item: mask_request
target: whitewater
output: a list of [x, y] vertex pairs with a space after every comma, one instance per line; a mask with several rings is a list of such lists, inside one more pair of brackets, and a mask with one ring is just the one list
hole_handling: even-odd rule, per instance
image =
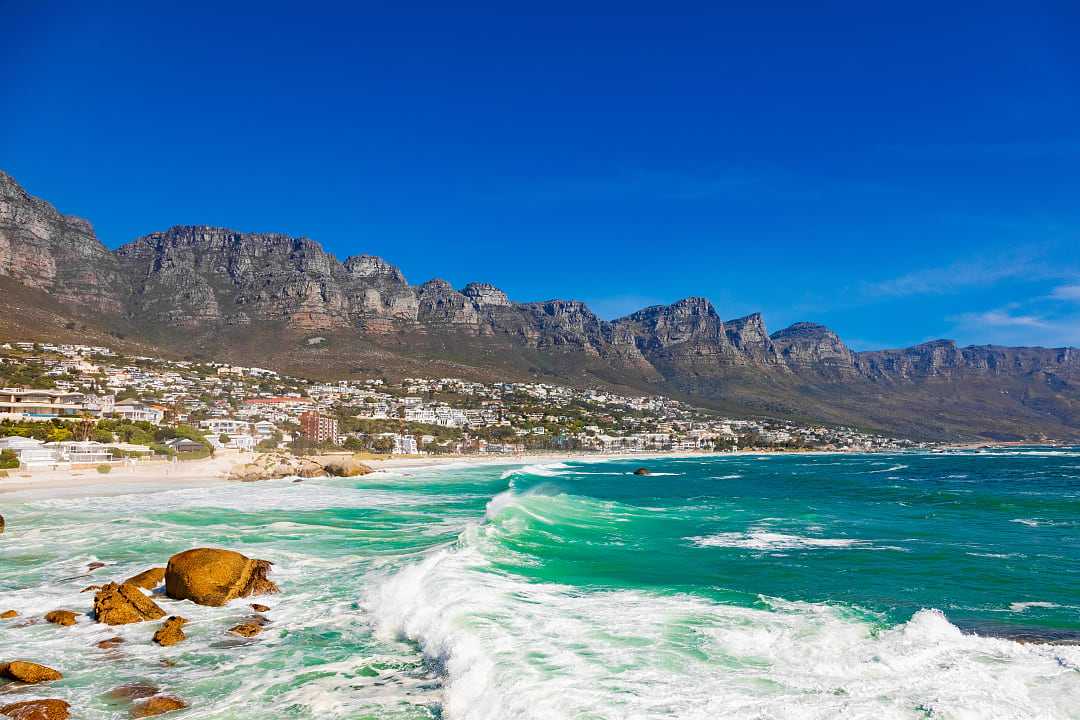
[[[129, 710], [107, 692], [124, 683], [151, 684], [190, 703], [176, 718], [436, 718], [457, 719], [660, 718], [1080, 718], [1080, 451], [1016, 450], [935, 454], [742, 456], [452, 467], [380, 472], [359, 478], [268, 482], [84, 497], [0, 499], [9, 530], [0, 540], [0, 610], [16, 609], [21, 618], [0, 623], [0, 659], [26, 658], [63, 670], [66, 678], [43, 689], [0, 687], [0, 703], [41, 696], [66, 698], [79, 718], [127, 718]], [[68, 629], [30, 620], [56, 608], [89, 613], [88, 584], [128, 577], [196, 545], [230, 548], [271, 561], [281, 594], [256, 599], [271, 606], [264, 634], [243, 640], [223, 631], [253, 614], [244, 601], [213, 609], [157, 597], [166, 612], [189, 618], [188, 641], [167, 649], [149, 642], [158, 622], [107, 628], [84, 616]], [[125, 643], [102, 651], [95, 643], [119, 635]], [[642, 464], [652, 475], [632, 474]]]

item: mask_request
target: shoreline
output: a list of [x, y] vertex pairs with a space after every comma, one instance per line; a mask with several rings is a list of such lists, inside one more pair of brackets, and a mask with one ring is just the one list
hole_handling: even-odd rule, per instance
[[[115, 495], [136, 492], [151, 492], [211, 486], [241, 481], [228, 478], [234, 468], [251, 461], [258, 453], [224, 450], [207, 459], [176, 462], [154, 462], [131, 465], [115, 465], [109, 473], [99, 473], [93, 468], [72, 470], [68, 468], [59, 469], [9, 470], [7, 477], [0, 477], [0, 498], [35, 497], [73, 497], [81, 495]], [[515, 455], [397, 456], [383, 459], [367, 457], [357, 459], [377, 473], [398, 470], [420, 470], [456, 466], [492, 466], [542, 464], [569, 461], [601, 462], [619, 460], [649, 460], [673, 458], [712, 458], [758, 456], [863, 454], [867, 451], [835, 450], [741, 450], [732, 452], [698, 451], [661, 451], [637, 453], [597, 453], [577, 451], [528, 453]], [[1019, 444], [945, 446], [944, 450], [961, 451], [993, 447], [1016, 448]], [[329, 461], [333, 454], [317, 456]]]
[[[253, 460], [254, 452], [220, 451], [211, 458], [177, 462], [156, 462], [132, 465], [115, 465], [109, 473], [99, 473], [93, 468], [73, 470], [68, 468], [53, 469], [9, 470], [7, 477], [0, 477], [0, 498], [37, 497], [73, 497], [81, 495], [115, 495], [133, 492], [151, 492], [211, 486], [239, 482], [228, 477], [232, 469]], [[642, 460], [684, 457], [735, 457], [745, 455], [780, 454], [829, 454], [841, 451], [787, 451], [772, 453], [756, 451], [717, 452], [671, 451], [659, 451], [648, 453], [543, 452], [534, 454], [481, 456], [477, 455], [397, 457], [382, 459], [365, 458], [358, 460], [376, 473], [401, 469], [420, 470], [451, 466], [520, 465], [560, 462], [571, 460], [599, 462], [614, 460]]]

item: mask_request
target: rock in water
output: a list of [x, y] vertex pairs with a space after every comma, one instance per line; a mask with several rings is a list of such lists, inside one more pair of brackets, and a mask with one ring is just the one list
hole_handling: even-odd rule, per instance
[[159, 567], [153, 567], [124, 581], [124, 584], [128, 584], [148, 590], [152, 590], [164, 582], [165, 572], [165, 568]]
[[633, 471], [633, 475], [643, 476], [651, 474], [651, 471], [643, 467], [639, 467]]
[[0, 517], [0, 533], [4, 533], [6, 523], [5, 522], [4, 518], [1, 514]]
[[5, 620], [14, 618], [18, 616], [18, 612], [14, 610], [8, 610], [0, 613], [0, 619]]
[[258, 624], [254, 623], [243, 623], [230, 628], [228, 632], [248, 638], [252, 637], [261, 633], [263, 628]]
[[148, 698], [157, 695], [160, 690], [157, 686], [148, 684], [132, 683], [119, 686], [109, 691], [105, 696], [108, 700], [126, 701], [130, 701]]
[[31, 662], [17, 660], [7, 663], [0, 663], [0, 675], [9, 679], [25, 683], [35, 683], [59, 680], [63, 678], [60, 672], [46, 666]]
[[94, 613], [98, 622], [113, 625], [132, 623], [158, 619], [167, 615], [157, 604], [143, 594], [141, 590], [132, 585], [109, 583], [95, 594], [94, 605]]
[[161, 626], [155, 633], [152, 640], [159, 645], [164, 646], [172, 646], [182, 641], [187, 638], [182, 629], [187, 622], [185, 618], [178, 616], [172, 616], [163, 622]]
[[253, 609], [258, 612], [266, 612], [270, 610], [270, 607], [262, 604], [254, 603], [249, 606]]
[[142, 718], [154, 716], [185, 708], [188, 705], [180, 699], [173, 696], [163, 695], [156, 695], [134, 705], [131, 712], [132, 718]]
[[15, 720], [67, 720], [70, 716], [68, 703], [58, 699], [41, 699], [15, 703], [0, 707], [0, 714]]
[[48, 613], [44, 616], [46, 621], [57, 625], [66, 626], [70, 626], [76, 624], [77, 614], [68, 610], [55, 610]]
[[221, 606], [234, 599], [257, 594], [277, 592], [279, 588], [266, 577], [272, 564], [264, 560], [251, 559], [235, 551], [207, 548], [196, 548], [175, 555], [169, 560], [166, 570], [166, 594], [173, 599], [186, 599], [202, 605]]
[[115, 648], [118, 645], [125, 642], [123, 637], [115, 636], [98, 642], [96, 645], [99, 649], [104, 649], [106, 650]]

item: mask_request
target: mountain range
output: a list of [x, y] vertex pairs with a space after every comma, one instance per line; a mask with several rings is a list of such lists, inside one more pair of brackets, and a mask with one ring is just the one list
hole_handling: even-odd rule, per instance
[[202, 226], [178, 226], [142, 237], [111, 251], [102, 244], [87, 221], [63, 214], [0, 172], [0, 338], [17, 339], [104, 341], [132, 350], [244, 363], [325, 378], [434, 375], [490, 380], [531, 380], [606, 387], [624, 392], [662, 393], [734, 415], [779, 417], [851, 425], [919, 439], [1080, 440], [1080, 349], [962, 346], [944, 339], [902, 349], [854, 352], [828, 327], [804, 321], [770, 334], [760, 313], [724, 321], [707, 299], [695, 297], [643, 309], [616, 320], [601, 320], [581, 301], [514, 302], [493, 285], [477, 282], [458, 288], [439, 278], [414, 286], [389, 261], [361, 254], [340, 261], [311, 239]]

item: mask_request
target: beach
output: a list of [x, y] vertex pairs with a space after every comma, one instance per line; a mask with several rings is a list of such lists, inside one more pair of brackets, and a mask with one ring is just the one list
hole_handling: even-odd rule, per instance
[[[7, 477], [0, 477], [0, 497], [6, 494], [31, 495], [36, 497], [67, 496], [89, 493], [121, 494], [131, 492], [151, 492], [236, 482], [228, 477], [231, 471], [257, 457], [255, 453], [220, 449], [214, 457], [180, 462], [146, 462], [113, 465], [109, 473], [101, 474], [93, 467], [75, 470], [65, 468], [53, 469], [9, 470]], [[569, 460], [601, 461], [605, 460], [635, 458], [645, 461], [656, 458], [669, 457], [728, 455], [733, 453], [714, 453], [663, 452], [634, 454], [564, 453], [545, 453], [518, 455], [401, 456], [378, 459], [366, 456], [361, 461], [373, 470], [412, 470], [450, 466], [483, 466], [528, 463], [548, 463]], [[348, 455], [314, 456], [326, 461]]]

